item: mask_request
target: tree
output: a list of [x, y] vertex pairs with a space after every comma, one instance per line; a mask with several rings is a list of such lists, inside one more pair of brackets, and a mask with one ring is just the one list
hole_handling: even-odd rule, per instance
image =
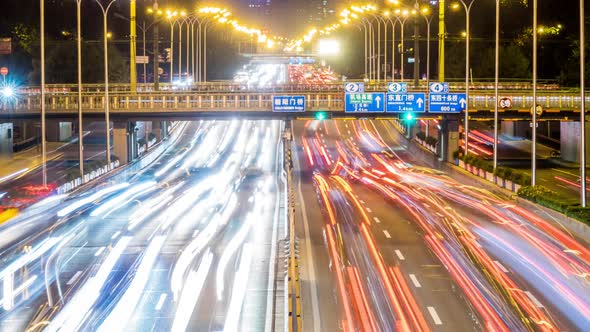
[[[46, 59], [46, 77], [47, 83], [77, 83], [77, 49], [76, 42], [72, 40], [61, 40], [48, 43]], [[104, 83], [104, 68], [103, 47], [101, 42], [83, 42], [82, 49], [82, 79], [83, 83]], [[109, 44], [108, 52], [109, 62], [109, 81], [115, 83], [129, 81], [128, 72], [128, 65], [125, 59], [115, 45]], [[33, 63], [33, 70], [30, 74], [30, 81], [38, 82], [40, 75], [40, 63], [36, 59]]]

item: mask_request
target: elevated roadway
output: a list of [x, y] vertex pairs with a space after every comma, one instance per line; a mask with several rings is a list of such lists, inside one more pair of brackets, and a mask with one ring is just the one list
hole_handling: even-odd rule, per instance
[[[281, 113], [277, 117], [305, 117], [307, 112], [330, 111], [334, 117], [351, 117], [356, 116], [344, 112], [344, 93], [340, 91], [323, 91], [301, 90], [280, 92], [272, 91], [246, 92], [242, 91], [215, 92], [193, 91], [171, 91], [138, 93], [122, 92], [113, 92], [109, 97], [110, 112], [115, 116], [125, 117], [136, 116], [148, 117], [177, 116], [184, 117], [203, 116], [210, 112], [214, 116], [245, 113], [265, 117], [272, 117], [272, 98], [276, 95], [304, 95], [306, 99], [306, 112], [292, 113]], [[537, 102], [545, 109], [539, 120], [573, 120], [579, 112], [580, 96], [572, 92], [544, 91], [539, 93]], [[41, 99], [39, 94], [22, 94], [16, 98], [3, 102], [1, 106], [0, 119], [23, 118], [35, 118], [39, 116], [41, 107]], [[77, 94], [72, 92], [55, 92], [47, 94], [46, 103], [46, 114], [51, 117], [67, 117], [77, 114], [78, 104]], [[530, 109], [533, 103], [531, 92], [503, 92], [500, 97], [509, 97], [512, 101], [512, 108], [508, 110], [501, 109], [501, 118], [507, 120], [526, 120], [530, 118]], [[469, 99], [469, 111], [474, 119], [492, 119], [495, 102], [494, 96], [491, 92], [473, 91]], [[105, 101], [103, 92], [85, 92], [82, 97], [82, 107], [85, 115], [103, 116], [105, 107]], [[355, 114], [362, 117], [372, 117], [397, 116], [392, 113]], [[415, 115], [425, 118], [441, 118], [441, 114], [428, 114], [427, 112]]]

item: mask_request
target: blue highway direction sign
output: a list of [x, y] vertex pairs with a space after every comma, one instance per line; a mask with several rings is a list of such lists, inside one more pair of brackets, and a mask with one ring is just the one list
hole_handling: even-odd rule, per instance
[[273, 100], [272, 111], [275, 112], [305, 112], [305, 96], [273, 96]]
[[385, 93], [347, 93], [345, 96], [345, 112], [354, 113], [358, 112], [362, 113], [379, 112], [385, 112]]
[[467, 104], [466, 97], [465, 93], [447, 93], [437, 94], [431, 93], [429, 97], [429, 113], [458, 113], [466, 109]]
[[426, 100], [425, 93], [406, 93], [402, 94], [396, 93], [387, 93], [386, 111], [392, 113], [415, 112], [424, 112], [425, 108]]

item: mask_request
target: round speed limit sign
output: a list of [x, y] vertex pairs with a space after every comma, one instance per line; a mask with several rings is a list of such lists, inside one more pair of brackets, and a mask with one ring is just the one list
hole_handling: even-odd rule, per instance
[[512, 106], [512, 102], [511, 98], [507, 97], [504, 97], [499, 99], [499, 107], [503, 108], [504, 109], [510, 109]]

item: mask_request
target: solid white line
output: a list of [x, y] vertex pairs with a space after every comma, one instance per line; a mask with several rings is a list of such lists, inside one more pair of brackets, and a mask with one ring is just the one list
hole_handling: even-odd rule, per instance
[[431, 306], [428, 306], [427, 308], [436, 326], [437, 325], [442, 325], [442, 320], [441, 322], [440, 318], [437, 313], [435, 308]]
[[371, 209], [367, 207], [367, 209], [366, 207], [367, 212], [372, 213], [372, 210]]
[[496, 260], [494, 261], [497, 266], [505, 273], [506, 273], [510, 272], [498, 261]]
[[544, 308], [544, 307], [533, 294], [528, 291], [525, 291], [525, 293], [534, 304], [539, 308]]
[[[321, 321], [319, 309], [319, 302], [314, 262], [312, 256], [312, 252], [310, 240], [311, 239], [309, 227], [309, 222], [307, 217], [307, 213], [303, 196], [301, 189], [301, 178], [298, 177], [298, 193], [300, 201], [302, 215], [306, 242], [306, 257], [309, 267], [309, 277], [311, 286], [311, 297], [313, 317], [313, 332], [321, 332]], [[294, 157], [297, 169], [300, 169], [300, 162], [297, 154], [295, 152]]]
[[380, 220], [376, 217], [374, 217], [374, 219], [376, 223], [380, 223]]
[[115, 232], [111, 238], [112, 240], [113, 238], [113, 240], [117, 238], [121, 233], [122, 232], [118, 231], [116, 233]]
[[383, 230], [383, 232], [387, 238], [391, 238], [391, 236], [387, 230]]
[[416, 288], [420, 288], [421, 286], [421, 285], [417, 278], [414, 274], [409, 274], [409, 276], [412, 282]]
[[166, 299], [167, 298], [167, 294], [166, 293], [162, 293], [160, 296], [158, 301], [155, 307], [155, 311], [159, 311], [161, 310]]
[[396, 249], [395, 252], [397, 256], [400, 260], [405, 260], [405, 258], [401, 252], [401, 251]]
[[74, 283], [80, 276], [82, 273], [82, 271], [77, 271], [72, 277], [72, 278], [67, 281], [66, 285], [70, 285]]
[[101, 254], [105, 249], [105, 247], [101, 247], [95, 252], [94, 256], [96, 257], [100, 255], [101, 255]]

